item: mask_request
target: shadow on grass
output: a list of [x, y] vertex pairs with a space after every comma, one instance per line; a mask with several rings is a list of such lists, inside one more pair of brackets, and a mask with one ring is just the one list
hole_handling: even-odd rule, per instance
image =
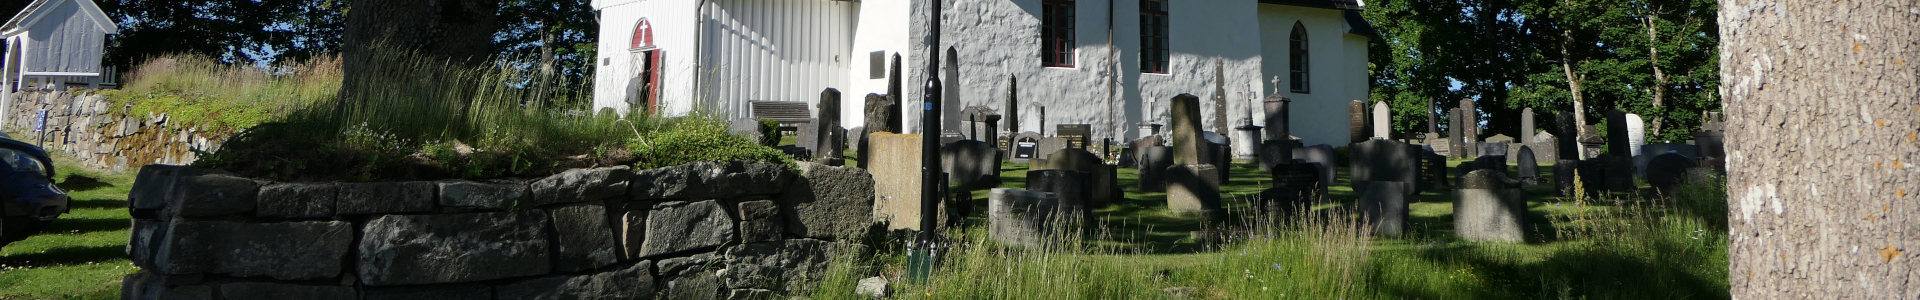
[[54, 185], [69, 192], [77, 192], [109, 187], [114, 185], [101, 181], [97, 178], [76, 174], [66, 175], [66, 179]]
[[121, 199], [99, 198], [93, 198], [89, 199], [83, 198], [74, 198], [69, 203], [69, 209], [127, 209], [127, 202]]
[[12, 268], [33, 268], [103, 262], [116, 259], [124, 258], [126, 255], [124, 246], [98, 246], [76, 247], [69, 246], [67, 247], [55, 247], [39, 253], [24, 254], [0, 257], [0, 264]]

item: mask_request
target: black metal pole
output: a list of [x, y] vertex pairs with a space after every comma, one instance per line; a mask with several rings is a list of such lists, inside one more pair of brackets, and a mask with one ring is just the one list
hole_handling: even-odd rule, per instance
[[940, 139], [942, 115], [940, 108], [942, 90], [939, 76], [941, 0], [931, 0], [932, 7], [929, 31], [931, 41], [927, 50], [928, 60], [927, 69], [928, 79], [925, 85], [923, 99], [922, 180], [920, 219], [920, 230], [918, 238], [911, 246], [909, 261], [909, 279], [913, 282], [924, 282], [930, 277], [938, 252], [936, 244], [940, 213], [939, 206], [944, 196], [945, 176], [942, 171], [940, 157]]

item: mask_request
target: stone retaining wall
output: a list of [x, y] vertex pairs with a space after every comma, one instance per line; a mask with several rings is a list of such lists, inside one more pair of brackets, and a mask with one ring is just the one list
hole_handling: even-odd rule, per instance
[[[65, 154], [78, 159], [85, 166], [122, 172], [128, 168], [152, 164], [190, 164], [199, 157], [195, 152], [214, 152], [225, 138], [226, 134], [210, 134], [194, 128], [180, 128], [168, 125], [167, 115], [123, 116], [129, 107], [111, 104], [104, 96], [85, 91], [24, 91], [13, 94], [11, 104], [4, 108], [6, 130], [24, 135], [13, 138], [31, 143], [39, 142], [46, 151]], [[47, 116], [43, 134], [33, 132], [41, 110], [46, 110]]]
[[873, 177], [860, 169], [802, 164], [799, 172], [771, 163], [697, 163], [635, 172], [624, 167], [573, 170], [532, 181], [474, 182], [470, 181], [331, 183], [268, 182], [231, 176], [217, 171], [162, 165], [142, 167], [128, 199], [135, 226], [127, 252], [141, 271], [124, 278], [123, 297], [131, 299], [189, 298], [200, 299], [484, 299], [668, 298], [673, 299], [760, 298], [807, 292], [837, 253], [867, 251], [860, 243], [873, 231]]

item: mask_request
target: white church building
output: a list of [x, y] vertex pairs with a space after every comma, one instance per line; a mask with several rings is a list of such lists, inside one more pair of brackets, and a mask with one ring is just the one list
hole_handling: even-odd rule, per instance
[[[941, 77], [948, 96], [943, 100], [944, 128], [960, 128], [962, 107], [983, 106], [1005, 111], [1010, 76], [1018, 77], [1019, 121], [1021, 130], [1051, 132], [1056, 124], [1091, 124], [1096, 136], [1122, 141], [1139, 137], [1138, 122], [1167, 123], [1167, 99], [1184, 92], [1203, 98], [1202, 124], [1215, 124], [1215, 99], [1225, 98], [1229, 127], [1264, 119], [1260, 103], [1266, 95], [1279, 94], [1291, 98], [1292, 130], [1308, 144], [1345, 144], [1349, 101], [1369, 99], [1367, 44], [1375, 32], [1359, 15], [1359, 0], [938, 0], [943, 2], [940, 52], [951, 48], [957, 57], [941, 56]], [[888, 60], [895, 55], [903, 57], [903, 119], [910, 132], [917, 132], [929, 47], [930, 0], [592, 0], [601, 23], [594, 104], [626, 113], [632, 102], [660, 114], [679, 115], [697, 111], [733, 118], [750, 118], [747, 101], [762, 100], [815, 102], [826, 87], [842, 91], [842, 126], [862, 125], [865, 94], [886, 94]]]

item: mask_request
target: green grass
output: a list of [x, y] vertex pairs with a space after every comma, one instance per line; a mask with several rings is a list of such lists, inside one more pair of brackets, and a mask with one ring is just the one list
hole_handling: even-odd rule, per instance
[[[1453, 235], [1450, 188], [1420, 193], [1411, 202], [1408, 234], [1397, 237], [1372, 237], [1355, 230], [1355, 221], [1342, 214], [1328, 214], [1338, 208], [1351, 208], [1355, 197], [1343, 167], [1329, 192], [1335, 202], [1315, 206], [1309, 217], [1280, 221], [1236, 213], [1214, 220], [1166, 212], [1163, 193], [1137, 193], [1135, 171], [1124, 168], [1118, 171], [1127, 199], [1096, 211], [1100, 222], [1097, 234], [1044, 249], [1017, 249], [998, 245], [985, 236], [983, 213], [971, 217], [972, 224], [947, 233], [957, 243], [928, 283], [900, 283], [906, 261], [898, 245], [882, 245], [877, 256], [834, 263], [833, 276], [812, 297], [851, 300], [853, 281], [870, 276], [885, 276], [894, 281], [893, 293], [900, 298], [1087, 299], [1184, 297], [1218, 299], [1436, 298], [1441, 299], [1538, 298], [1728, 298], [1724, 188], [1719, 184], [1689, 186], [1678, 199], [1650, 199], [1644, 194], [1613, 193], [1597, 200], [1554, 196], [1551, 183], [1527, 187], [1530, 234], [1524, 244], [1464, 242]], [[1222, 188], [1232, 211], [1246, 211], [1248, 197], [1267, 185], [1265, 175], [1252, 168], [1236, 167], [1229, 185]], [[1003, 187], [1023, 188], [1026, 165], [1008, 164], [1002, 169]], [[975, 212], [985, 212], [985, 192], [974, 193]], [[1196, 240], [1192, 231], [1209, 231], [1222, 237]]]
[[127, 213], [125, 198], [133, 182], [132, 174], [106, 172], [72, 167], [80, 165], [71, 159], [56, 157], [55, 165], [59, 167], [58, 185], [69, 191], [73, 200], [70, 213], [63, 215], [40, 234], [13, 243], [0, 250], [0, 299], [51, 299], [64, 298], [107, 299], [118, 298], [122, 276], [138, 271], [127, 258], [124, 250], [130, 235], [130, 219]]

